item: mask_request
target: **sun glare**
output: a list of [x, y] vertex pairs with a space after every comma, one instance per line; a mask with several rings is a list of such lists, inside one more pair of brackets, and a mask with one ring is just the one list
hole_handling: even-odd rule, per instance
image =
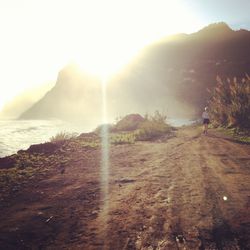
[[94, 45], [90, 47], [90, 51], [95, 51], [95, 53], [90, 53], [86, 51], [78, 52], [82, 49], [80, 47], [77, 54], [73, 56], [73, 60], [84, 70], [92, 74], [96, 75], [102, 79], [102, 83], [106, 83], [108, 78], [113, 74], [118, 71], [131, 60], [136, 53], [136, 49], [130, 48], [126, 48], [123, 43], [118, 46], [124, 47], [120, 49], [116, 49], [114, 45], [113, 48], [108, 46], [104, 46], [104, 44], [102, 48], [95, 49]]
[[57, 72], [71, 61], [78, 63], [84, 70], [97, 75], [102, 78], [113, 74], [130, 61], [144, 46], [170, 34], [181, 32], [191, 32], [203, 25], [189, 9], [184, 0], [169, 1], [165, 0], [102, 0], [56, 0], [32, 1], [26, 0], [21, 3], [17, 0], [6, 2], [5, 10], [0, 8], [0, 27], [2, 31], [2, 47], [0, 47], [0, 66], [3, 72], [0, 77], [0, 82], [8, 83], [9, 88], [2, 89], [2, 94], [6, 100], [12, 98], [21, 91], [44, 81], [54, 80]]
[[[197, 21], [192, 12], [184, 10], [184, 5], [180, 0], [172, 1], [165, 1], [161, 0], [155, 1], [129, 1], [121, 1], [108, 0], [96, 3], [94, 0], [94, 4], [88, 7], [93, 8], [97, 18], [91, 18], [89, 27], [85, 27], [79, 35], [80, 40], [74, 41], [74, 47], [71, 48], [71, 57], [85, 70], [101, 77], [105, 77], [111, 75], [116, 72], [122, 67], [131, 61], [134, 56], [145, 46], [159, 39], [178, 32], [189, 32], [196, 28]], [[183, 18], [176, 18], [180, 16]]]

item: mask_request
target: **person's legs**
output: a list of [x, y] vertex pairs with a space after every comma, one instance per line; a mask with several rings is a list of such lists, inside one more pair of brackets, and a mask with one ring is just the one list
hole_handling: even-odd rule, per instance
[[208, 124], [206, 120], [204, 120], [203, 125], [203, 133], [206, 134], [207, 134], [208, 126]]
[[205, 135], [206, 129], [206, 124], [204, 119], [203, 124], [203, 132]]
[[206, 124], [205, 122], [205, 134], [207, 134], [208, 126], [207, 122]]

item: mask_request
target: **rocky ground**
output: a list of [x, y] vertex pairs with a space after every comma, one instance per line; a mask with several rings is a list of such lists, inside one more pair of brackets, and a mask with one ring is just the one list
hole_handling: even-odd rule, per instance
[[239, 144], [210, 129], [208, 136], [202, 135], [200, 127], [188, 127], [177, 130], [176, 135], [164, 142], [137, 142], [133, 144], [115, 145], [110, 146], [109, 169], [109, 182], [108, 191], [104, 198], [100, 172], [101, 149], [96, 139], [84, 137], [61, 144], [44, 147], [31, 147], [29, 151], [21, 151], [16, 155], [0, 160], [0, 249], [6, 250], [11, 249], [110, 249], [118, 250], [133, 249], [174, 249], [250, 249], [250, 144]]

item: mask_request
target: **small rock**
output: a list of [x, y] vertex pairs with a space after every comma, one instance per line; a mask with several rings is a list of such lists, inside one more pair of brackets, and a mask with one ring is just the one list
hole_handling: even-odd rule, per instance
[[179, 235], [177, 236], [176, 237], [176, 241], [177, 243], [181, 243], [181, 244], [185, 243], [185, 239], [183, 235]]
[[47, 224], [53, 217], [54, 216], [50, 216], [46, 221]]
[[97, 215], [99, 213], [98, 210], [94, 210], [94, 212], [93, 210], [91, 214], [93, 215]]

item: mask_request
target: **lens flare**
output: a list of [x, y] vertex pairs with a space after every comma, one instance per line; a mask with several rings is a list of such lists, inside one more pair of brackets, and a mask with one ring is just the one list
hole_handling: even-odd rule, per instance
[[100, 224], [102, 232], [102, 237], [104, 241], [105, 242], [107, 231], [108, 214], [109, 210], [109, 134], [107, 120], [107, 106], [106, 89], [107, 79], [103, 79], [102, 82], [102, 119], [101, 140], [102, 151], [101, 166], [101, 204], [102, 202], [101, 212], [100, 216], [102, 220], [102, 223]]
[[226, 201], [228, 200], [227, 196], [223, 196], [223, 200]]

